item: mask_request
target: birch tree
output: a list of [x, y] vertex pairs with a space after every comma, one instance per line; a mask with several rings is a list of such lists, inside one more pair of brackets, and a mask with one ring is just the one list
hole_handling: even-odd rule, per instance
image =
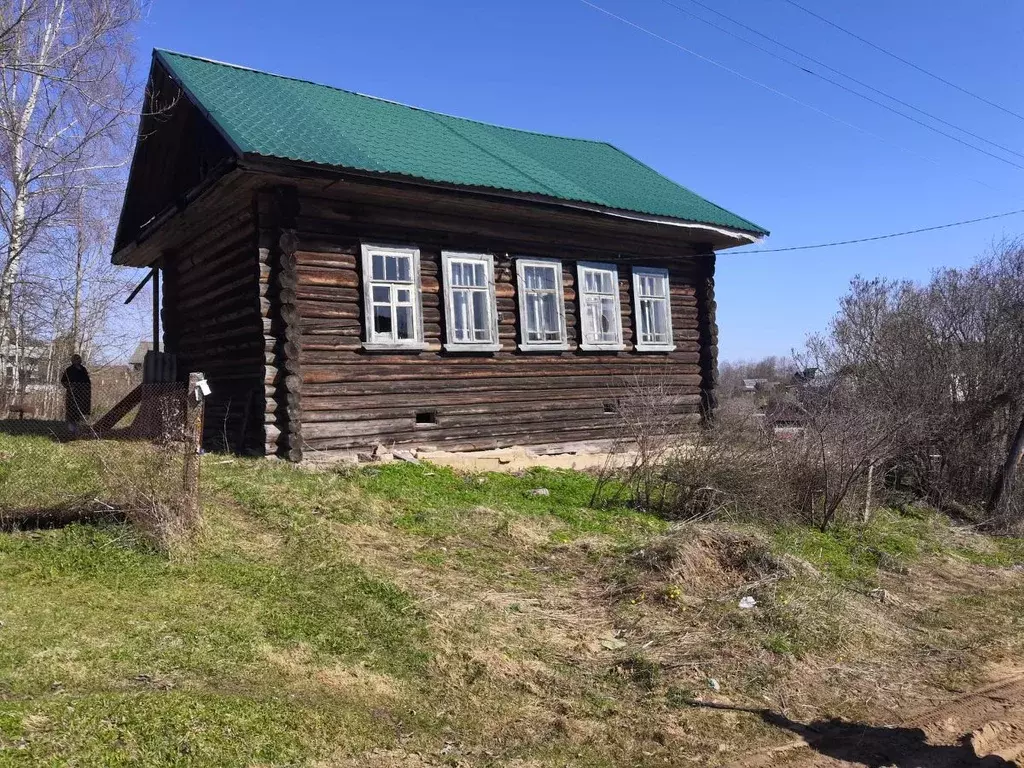
[[137, 0], [7, 0], [0, 8], [0, 393], [12, 385], [4, 380], [8, 368], [2, 357], [10, 355], [15, 331], [17, 286], [29, 257], [43, 246], [47, 232], [69, 225], [68, 212], [76, 205], [88, 205], [90, 193], [122, 183], [116, 170], [124, 165], [133, 124], [136, 95], [132, 71], [132, 33], [143, 9]]

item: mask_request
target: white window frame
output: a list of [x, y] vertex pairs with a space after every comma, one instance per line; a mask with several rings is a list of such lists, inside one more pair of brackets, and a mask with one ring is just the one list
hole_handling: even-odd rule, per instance
[[[617, 351], [624, 349], [621, 311], [621, 302], [618, 278], [618, 269], [616, 264], [589, 262], [577, 262], [577, 291], [579, 311], [580, 335], [580, 350], [594, 350]], [[586, 299], [589, 294], [585, 289], [585, 274], [587, 270], [602, 272], [610, 272], [612, 276], [617, 341], [613, 342], [590, 342], [586, 340], [587, 325], [586, 310]]]
[[[442, 251], [442, 272], [446, 325], [446, 341], [444, 348], [448, 351], [471, 352], [496, 352], [502, 348], [498, 333], [498, 317], [496, 300], [493, 255], [484, 253], [474, 253], [451, 251]], [[491, 341], [458, 341], [453, 338], [454, 320], [454, 308], [453, 289], [451, 277], [451, 265], [456, 262], [482, 263], [485, 268], [486, 289], [488, 299], [487, 304], [489, 316], [487, 324], [491, 337]]]
[[[516, 259], [518, 305], [519, 309], [520, 333], [519, 349], [525, 351], [563, 351], [569, 349], [564, 298], [564, 286], [562, 262], [554, 259], [532, 258], [522, 257]], [[528, 316], [527, 291], [525, 287], [525, 270], [529, 267], [553, 268], [556, 274], [555, 296], [559, 323], [560, 339], [556, 341], [529, 341], [528, 336], [529, 320]]]
[[[663, 268], [643, 267], [632, 267], [633, 299], [636, 335], [634, 345], [635, 350], [641, 352], [669, 352], [674, 350], [671, 304], [671, 285], [668, 270]], [[664, 299], [667, 327], [667, 340], [663, 342], [643, 342], [643, 325], [644, 319], [641, 305], [640, 286], [640, 280], [641, 276], [651, 276], [663, 278], [665, 287], [665, 295]]]
[[[421, 350], [426, 348], [423, 331], [420, 267], [420, 250], [414, 247], [361, 243], [361, 258], [363, 293], [363, 305], [365, 340], [362, 345], [366, 350]], [[377, 334], [374, 327], [373, 296], [373, 285], [386, 285], [392, 288], [393, 293], [396, 285], [407, 286], [411, 293], [411, 297], [414, 331], [412, 339], [393, 339], [384, 334]], [[411, 268], [410, 281], [406, 283], [373, 280], [373, 255], [386, 255], [411, 257]], [[393, 323], [397, 322], [394, 310], [396, 300], [392, 294], [392, 311]]]

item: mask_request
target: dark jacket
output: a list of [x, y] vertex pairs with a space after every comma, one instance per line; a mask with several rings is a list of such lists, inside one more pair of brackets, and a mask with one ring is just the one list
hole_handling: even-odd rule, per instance
[[68, 421], [77, 422], [84, 421], [86, 417], [91, 415], [91, 382], [88, 372], [84, 366], [71, 365], [63, 372], [60, 382], [66, 391], [65, 398], [66, 417]]

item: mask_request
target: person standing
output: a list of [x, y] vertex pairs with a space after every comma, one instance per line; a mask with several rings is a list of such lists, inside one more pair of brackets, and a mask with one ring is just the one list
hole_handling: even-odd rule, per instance
[[71, 426], [73, 432], [77, 430], [79, 426], [85, 423], [86, 419], [91, 413], [91, 382], [89, 374], [83, 363], [80, 355], [76, 354], [71, 357], [71, 365], [66, 368], [61, 377], [60, 382], [65, 389], [65, 403], [66, 419]]

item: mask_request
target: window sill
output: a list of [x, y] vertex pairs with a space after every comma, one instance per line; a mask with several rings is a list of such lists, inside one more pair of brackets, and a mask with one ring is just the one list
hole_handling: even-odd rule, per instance
[[422, 342], [399, 344], [388, 342], [362, 342], [362, 349], [369, 351], [402, 351], [417, 352], [427, 349], [426, 343]]
[[491, 343], [485, 344], [457, 343], [446, 343], [444, 346], [445, 351], [454, 352], [496, 352], [501, 350], [501, 344], [495, 344]]
[[677, 347], [673, 344], [665, 345], [636, 344], [634, 350], [638, 352], [660, 352], [665, 353], [674, 351]]
[[569, 346], [567, 343], [551, 344], [544, 345], [540, 344], [525, 344], [521, 343], [517, 346], [519, 350], [525, 352], [560, 352], [569, 350]]
[[620, 343], [612, 344], [603, 344], [581, 343], [578, 348], [585, 351], [621, 351], [625, 349], [624, 345]]

